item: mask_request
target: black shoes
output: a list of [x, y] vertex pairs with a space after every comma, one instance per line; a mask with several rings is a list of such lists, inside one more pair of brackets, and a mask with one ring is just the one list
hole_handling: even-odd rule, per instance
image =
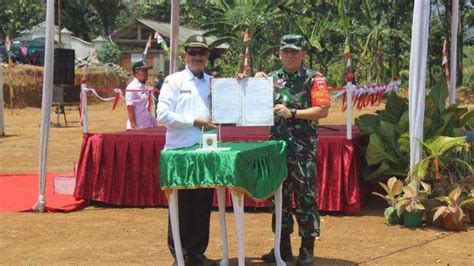
[[[205, 255], [201, 254], [197, 254], [193, 255], [194, 254], [190, 254], [188, 255], [184, 255], [184, 258], [185, 266], [211, 266], [218, 265], [213, 261], [208, 259]], [[175, 263], [174, 261], [173, 266], [177, 266], [177, 262], [175, 259]]]
[[299, 250], [299, 255], [297, 259], [296, 265], [299, 266], [310, 266], [314, 265], [313, 256], [314, 258], [314, 249], [315, 237], [302, 237], [301, 242], [301, 246]]
[[[292, 253], [291, 248], [288, 250], [286, 250], [280, 249], [281, 256], [282, 260], [287, 262], [294, 261], [294, 258]], [[274, 249], [271, 250], [271, 251], [266, 254], [265, 254], [260, 258], [266, 263], [275, 263], [276, 261], [274, 251]]]
[[[294, 261], [294, 259], [291, 246], [291, 240], [290, 235], [286, 234], [282, 234], [281, 236], [280, 249], [281, 258], [285, 261]], [[261, 258], [264, 262], [269, 263], [275, 263], [276, 261], [274, 252], [273, 248], [269, 253], [263, 255]]]
[[314, 255], [313, 249], [310, 249], [302, 247], [301, 246], [299, 255], [296, 262], [296, 265], [299, 266], [310, 266], [314, 265], [313, 257]]

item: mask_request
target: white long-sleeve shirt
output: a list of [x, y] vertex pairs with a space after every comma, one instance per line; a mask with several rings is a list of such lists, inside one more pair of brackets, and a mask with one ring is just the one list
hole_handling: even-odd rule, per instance
[[[146, 86], [135, 78], [127, 87], [126, 90], [143, 90], [141, 91], [126, 91], [125, 94], [126, 106], [134, 106], [135, 117], [137, 126], [137, 128], [152, 128], [156, 126], [156, 120], [148, 109], [149, 101], [148, 102], [149, 93], [147, 90]], [[126, 128], [131, 130], [131, 123], [128, 118]]]
[[204, 73], [203, 78], [199, 80], [190, 70], [187, 65], [184, 70], [174, 73], [166, 78], [161, 89], [158, 102], [157, 115], [157, 121], [167, 127], [165, 149], [172, 149], [189, 147], [200, 142], [202, 135], [201, 129], [193, 126], [194, 120], [196, 118], [208, 119], [210, 115], [209, 108], [209, 94], [210, 76]]

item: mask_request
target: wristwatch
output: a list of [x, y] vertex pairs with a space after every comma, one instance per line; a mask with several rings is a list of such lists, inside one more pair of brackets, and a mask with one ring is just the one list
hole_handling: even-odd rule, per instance
[[291, 115], [291, 119], [294, 120], [295, 120], [296, 116], [297, 109], [293, 108], [291, 108], [290, 111]]

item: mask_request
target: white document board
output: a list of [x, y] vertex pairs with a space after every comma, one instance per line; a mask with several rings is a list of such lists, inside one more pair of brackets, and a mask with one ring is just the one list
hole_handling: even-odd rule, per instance
[[241, 126], [270, 126], [274, 124], [273, 111], [273, 82], [271, 78], [247, 78], [238, 80], [230, 78], [216, 78], [211, 80], [211, 110], [212, 122], [216, 124], [235, 124]]

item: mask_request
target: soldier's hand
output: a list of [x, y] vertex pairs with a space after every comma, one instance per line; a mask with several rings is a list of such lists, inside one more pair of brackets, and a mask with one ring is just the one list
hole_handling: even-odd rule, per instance
[[248, 75], [245, 73], [236, 73], [235, 78], [238, 80], [246, 78], [248, 78]]
[[273, 110], [275, 114], [284, 118], [287, 119], [291, 118], [291, 113], [290, 109], [289, 109], [285, 106], [281, 104], [278, 104], [274, 106]]
[[268, 78], [268, 75], [264, 72], [258, 72], [256, 73], [255, 73], [254, 77], [263, 77]]

